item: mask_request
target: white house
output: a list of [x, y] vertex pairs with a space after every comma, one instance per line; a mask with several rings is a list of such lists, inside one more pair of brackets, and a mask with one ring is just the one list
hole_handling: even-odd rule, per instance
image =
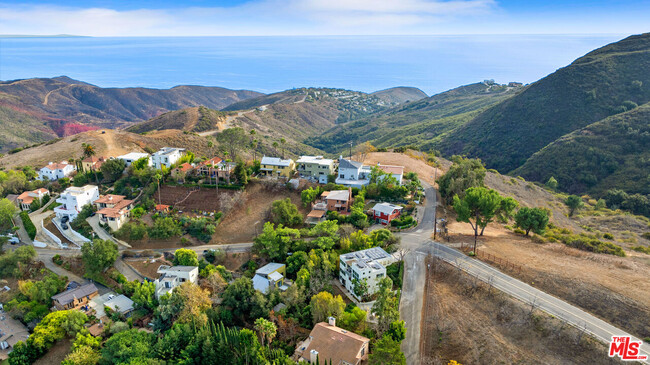
[[184, 148], [164, 147], [153, 154], [151, 158], [152, 160], [152, 164], [155, 169], [160, 169], [163, 165], [168, 168], [169, 168], [175, 163], [183, 156], [185, 152]]
[[339, 280], [351, 294], [360, 300], [361, 298], [354, 293], [354, 284], [356, 280], [366, 281], [368, 285], [368, 295], [374, 294], [377, 289], [377, 285], [382, 278], [386, 276], [386, 267], [397, 260], [380, 247], [374, 247], [368, 249], [340, 255], [340, 263]]
[[69, 187], [57, 198], [56, 202], [62, 204], [54, 208], [57, 218], [61, 219], [65, 216], [68, 216], [70, 221], [74, 220], [81, 211], [82, 207], [87, 204], [93, 204], [99, 197], [99, 191], [97, 186], [93, 185], [88, 185], [81, 187]]
[[361, 188], [369, 183], [371, 170], [369, 166], [364, 166], [361, 162], [345, 159], [341, 157], [339, 160], [339, 168], [338, 175], [335, 182], [338, 184], [353, 187]]
[[134, 162], [142, 158], [148, 158], [148, 165], [151, 166], [151, 158], [149, 154], [148, 153], [133, 152], [120, 156], [118, 156], [117, 159], [120, 159], [125, 161], [127, 167], [131, 165]]
[[54, 181], [68, 176], [76, 170], [74, 166], [64, 161], [60, 163], [55, 163], [49, 162], [49, 164], [41, 168], [38, 175], [38, 180], [45, 180]]
[[161, 265], [156, 272], [161, 275], [155, 282], [156, 291], [155, 294], [157, 299], [168, 293], [185, 282], [197, 283], [199, 271], [197, 266], [173, 266]]

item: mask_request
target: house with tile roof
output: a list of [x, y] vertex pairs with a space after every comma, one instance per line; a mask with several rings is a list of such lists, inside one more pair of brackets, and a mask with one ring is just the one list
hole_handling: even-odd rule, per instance
[[312, 330], [308, 338], [299, 344], [296, 350], [297, 362], [307, 362], [312, 364], [323, 363], [358, 365], [363, 363], [368, 359], [369, 349], [369, 339], [365, 337], [338, 327], [334, 318], [330, 317], [327, 323], [323, 322], [317, 323]]
[[97, 208], [97, 215], [99, 216], [100, 222], [106, 224], [114, 231], [118, 230], [123, 224], [127, 222], [130, 216], [130, 212], [133, 206], [133, 201], [125, 198], [127, 197], [120, 195], [107, 194], [99, 197], [94, 203]]
[[47, 166], [42, 167], [39, 171], [37, 179], [44, 181], [55, 181], [63, 178], [68, 177], [76, 170], [74, 166], [65, 161], [61, 161], [63, 162], [57, 163], [49, 162]]
[[19, 195], [16, 199], [16, 203], [20, 209], [24, 211], [28, 211], [31, 209], [31, 205], [35, 200], [41, 202], [44, 197], [50, 195], [49, 191], [44, 188], [40, 188], [32, 191], [26, 191]]
[[101, 169], [101, 165], [110, 158], [101, 156], [100, 157], [94, 156], [89, 156], [82, 160], [81, 164], [82, 166], [82, 171], [86, 172], [93, 171], [98, 171]]
[[179, 182], [185, 182], [186, 177], [193, 171], [194, 171], [195, 167], [191, 164], [186, 162], [178, 166], [171, 170], [170, 175], [173, 179]]
[[223, 183], [230, 184], [232, 174], [236, 166], [236, 163], [230, 162], [225, 161], [218, 157], [214, 157], [198, 164], [197, 171], [198, 175], [204, 176], [208, 178], [208, 183], [212, 183], [212, 181], [218, 180], [219, 183]]

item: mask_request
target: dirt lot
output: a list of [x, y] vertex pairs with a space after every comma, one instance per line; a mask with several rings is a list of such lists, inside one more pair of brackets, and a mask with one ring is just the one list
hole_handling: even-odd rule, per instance
[[563, 324], [562, 322], [509, 297], [445, 263], [438, 260], [431, 260], [428, 276], [424, 310], [425, 321], [422, 328], [422, 351], [424, 364], [447, 364], [450, 359], [465, 364], [615, 364], [615, 361], [607, 357], [606, 346], [589, 338], [578, 330]]
[[440, 176], [448, 169], [450, 162], [443, 159], [439, 159], [441, 166], [440, 168], [436, 168], [426, 163], [424, 155], [419, 152], [413, 151], [408, 151], [409, 155], [391, 152], [377, 152], [368, 154], [368, 155], [363, 162], [367, 165], [375, 165], [379, 163], [386, 165], [391, 165], [404, 166], [404, 172], [416, 172], [421, 180], [423, 180], [432, 185], [437, 186], [434, 181], [435, 176]]
[[[162, 204], [169, 205], [179, 210], [190, 212], [200, 212], [204, 211], [207, 212], [228, 211], [238, 202], [242, 193], [239, 190], [203, 188], [192, 188], [180, 186], [176, 186], [162, 185], [160, 191], [160, 197]], [[153, 195], [158, 200], [158, 191]]]
[[34, 362], [33, 365], [43, 365], [60, 364], [70, 352], [71, 349], [72, 339], [64, 339], [55, 343], [54, 345], [45, 355]]
[[264, 224], [268, 220], [268, 216], [272, 204], [275, 200], [289, 198], [296, 204], [303, 215], [308, 214], [308, 209], [304, 208], [300, 200], [300, 193], [281, 187], [273, 188], [263, 182], [252, 182], [246, 189], [241, 198], [241, 203], [223, 218], [214, 235], [211, 244], [251, 242], [255, 236], [261, 232]]

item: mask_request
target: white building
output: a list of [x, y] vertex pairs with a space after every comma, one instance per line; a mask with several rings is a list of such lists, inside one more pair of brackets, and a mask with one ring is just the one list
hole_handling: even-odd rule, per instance
[[380, 247], [374, 247], [368, 249], [340, 255], [340, 263], [339, 280], [354, 297], [360, 300], [354, 292], [354, 284], [356, 280], [365, 280], [368, 285], [368, 295], [374, 294], [377, 289], [377, 285], [382, 278], [386, 276], [386, 267], [396, 261], [395, 258]]
[[142, 158], [148, 158], [148, 165], [150, 166], [152, 165], [150, 156], [148, 153], [133, 152], [120, 156], [118, 156], [117, 159], [120, 159], [125, 161], [127, 167], [131, 165], [134, 162]]
[[74, 166], [64, 161], [60, 163], [55, 163], [49, 162], [49, 164], [41, 168], [38, 175], [38, 180], [45, 180], [54, 181], [68, 176], [76, 170]]
[[161, 265], [156, 272], [161, 275], [155, 282], [156, 291], [155, 294], [157, 299], [168, 293], [172, 293], [173, 289], [179, 286], [185, 282], [197, 283], [199, 272], [198, 267], [194, 266], [173, 266]]
[[369, 183], [371, 170], [369, 166], [364, 166], [361, 162], [345, 159], [341, 157], [339, 160], [339, 168], [338, 175], [335, 182], [338, 184], [353, 187], [361, 188]]
[[83, 206], [94, 203], [99, 197], [99, 191], [97, 186], [93, 185], [87, 185], [82, 187], [69, 187], [57, 198], [56, 202], [62, 204], [54, 208], [57, 218], [63, 218], [64, 216], [68, 216], [70, 221], [74, 220], [81, 211]]
[[164, 147], [153, 154], [151, 158], [153, 167], [160, 170], [163, 165], [167, 168], [169, 168], [175, 163], [183, 156], [185, 152], [184, 148]]

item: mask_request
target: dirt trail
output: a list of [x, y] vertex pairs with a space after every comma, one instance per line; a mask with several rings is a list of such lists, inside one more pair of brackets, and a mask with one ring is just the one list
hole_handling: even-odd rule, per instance
[[198, 133], [198, 135], [203, 137], [212, 135], [224, 130], [232, 127], [233, 121], [247, 113], [253, 112], [257, 109], [250, 109], [252, 110], [242, 111], [239, 112], [235, 115], [227, 115], [225, 121], [217, 124], [217, 129], [210, 130]]

